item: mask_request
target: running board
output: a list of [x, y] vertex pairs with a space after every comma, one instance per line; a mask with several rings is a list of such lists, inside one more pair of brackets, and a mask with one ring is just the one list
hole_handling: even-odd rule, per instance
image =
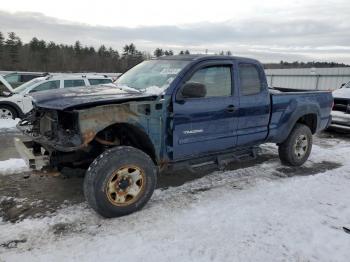
[[226, 165], [232, 162], [238, 162], [247, 161], [255, 159], [259, 150], [259, 147], [249, 147], [251, 148], [238, 149], [234, 151], [220, 154], [203, 157], [187, 160], [169, 163], [168, 169], [173, 170], [177, 169], [186, 168], [194, 171], [194, 170], [202, 168], [209, 166], [215, 166], [219, 168], [219, 169], [223, 169]]

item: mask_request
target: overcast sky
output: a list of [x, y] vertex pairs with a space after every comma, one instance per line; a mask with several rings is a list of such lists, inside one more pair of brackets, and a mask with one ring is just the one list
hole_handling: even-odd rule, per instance
[[157, 47], [178, 51], [182, 49], [188, 49], [192, 52], [204, 53], [207, 48], [209, 52], [218, 52], [222, 50], [229, 50], [235, 55], [249, 56], [260, 59], [264, 62], [275, 62], [281, 60], [293, 61], [297, 60], [310, 61], [332, 61], [350, 63], [350, 0], [321, 1], [311, 0], [291, 0], [287, 1], [279, 0], [242, 0], [238, 1], [230, 0], [200, 1], [178, 0], [174, 1], [156, 0], [132, 1], [107, 0], [93, 1], [72, 0], [68, 1], [16, 0], [15, 2], [9, 1], [2, 1], [0, 8], [0, 29], [3, 33], [14, 31], [26, 42], [34, 36], [47, 40], [52, 40], [59, 43], [73, 44], [76, 40], [80, 40], [84, 45], [92, 45], [97, 46], [103, 44], [121, 50], [124, 44], [133, 42], [139, 50], [152, 51]]

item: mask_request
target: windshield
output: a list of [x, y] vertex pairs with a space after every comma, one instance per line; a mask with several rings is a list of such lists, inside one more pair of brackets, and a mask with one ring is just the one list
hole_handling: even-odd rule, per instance
[[119, 86], [123, 87], [124, 86], [144, 92], [155, 94], [160, 94], [166, 90], [177, 75], [189, 62], [188, 61], [172, 60], [149, 60], [141, 63], [131, 69], [121, 76], [115, 83]]
[[37, 77], [39, 78], [35, 78], [21, 85], [14, 90], [15, 93], [20, 93], [24, 91], [29, 87], [39, 82], [40, 82], [46, 78], [44, 77]]

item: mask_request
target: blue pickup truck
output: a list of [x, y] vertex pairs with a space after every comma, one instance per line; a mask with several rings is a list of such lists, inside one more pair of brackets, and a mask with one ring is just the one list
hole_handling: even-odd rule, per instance
[[171, 56], [154, 59], [141, 63], [122, 75], [114, 86], [99, 86], [39, 92], [33, 95], [34, 110], [17, 125], [32, 140], [25, 142], [15, 138], [15, 143], [18, 150], [32, 168], [39, 169], [48, 166], [60, 169], [66, 166], [85, 166], [87, 169], [84, 181], [84, 193], [89, 204], [96, 212], [105, 217], [113, 217], [125, 215], [138, 210], [143, 207], [150, 198], [156, 186], [158, 174], [161, 170], [187, 167], [193, 169], [214, 164], [220, 167], [233, 160], [241, 160], [255, 156], [257, 146], [263, 143], [276, 143], [279, 147], [279, 154], [282, 164], [300, 166], [308, 159], [312, 146], [312, 134], [328, 127], [333, 100], [331, 92], [297, 92], [286, 89], [269, 89], [262, 65], [256, 60], [241, 57], [190, 55], [188, 56]]

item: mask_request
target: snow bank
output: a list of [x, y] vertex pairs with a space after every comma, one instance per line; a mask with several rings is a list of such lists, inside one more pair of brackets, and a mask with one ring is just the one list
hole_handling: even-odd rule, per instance
[[[157, 190], [148, 205], [141, 211], [122, 218], [110, 219], [102, 219], [84, 204], [76, 205], [61, 209], [56, 215], [39, 219], [27, 219], [16, 224], [0, 223], [0, 243], [16, 240], [26, 240], [14, 249], [0, 249], [1, 257], [6, 261], [95, 261], [99, 260], [110, 261], [114, 260], [123, 261], [274, 261], [348, 261], [350, 250], [350, 236], [342, 231], [342, 226], [350, 224], [350, 165], [348, 158], [350, 151], [350, 142], [328, 139], [320, 145], [315, 145], [312, 156], [306, 166], [316, 166], [323, 161], [335, 161], [343, 164], [339, 168], [320, 172], [316, 175], [304, 174], [292, 177], [283, 177], [278, 176], [281, 165], [277, 158], [276, 147], [269, 144], [262, 149], [276, 156], [263, 163], [233, 171], [217, 172], [175, 188]], [[64, 228], [57, 234], [57, 227]]]
[[16, 129], [16, 126], [19, 121], [19, 119], [14, 119], [16, 120], [10, 119], [0, 119], [0, 132], [3, 131], [8, 131], [10, 129]]
[[26, 165], [25, 161], [22, 159], [7, 159], [9, 160], [1, 161], [0, 162], [0, 175], [5, 175], [19, 173], [27, 171], [29, 171], [28, 167]]

